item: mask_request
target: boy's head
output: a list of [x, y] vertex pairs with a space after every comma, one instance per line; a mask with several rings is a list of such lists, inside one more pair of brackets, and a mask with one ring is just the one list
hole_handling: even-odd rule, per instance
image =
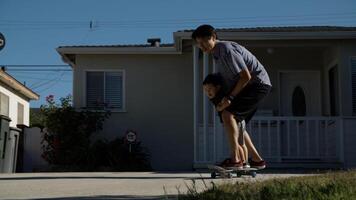
[[222, 85], [223, 80], [221, 74], [217, 73], [215, 73], [207, 75], [203, 82], [203, 89], [205, 93], [208, 97], [210, 99], [214, 97], [220, 89]]
[[216, 33], [215, 28], [210, 25], [202, 25], [195, 29], [191, 36], [194, 41], [197, 45], [202, 51], [207, 53], [211, 52], [215, 45], [215, 42], [217, 38], [217, 34]]

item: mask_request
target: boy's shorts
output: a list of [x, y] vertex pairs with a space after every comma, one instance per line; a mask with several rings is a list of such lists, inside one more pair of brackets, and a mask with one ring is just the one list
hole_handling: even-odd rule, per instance
[[[263, 99], [269, 94], [272, 87], [268, 85], [261, 83], [253, 83], [246, 85], [242, 90], [234, 99], [229, 106], [225, 109], [234, 115], [237, 121], [240, 121], [245, 120], [246, 125], [249, 121], [250, 121], [254, 114], [256, 113], [258, 106]], [[220, 119], [221, 123], [223, 123], [222, 116], [222, 111], [218, 112]]]

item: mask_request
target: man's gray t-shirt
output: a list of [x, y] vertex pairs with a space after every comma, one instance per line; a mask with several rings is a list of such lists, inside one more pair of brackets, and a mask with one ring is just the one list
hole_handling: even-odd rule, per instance
[[227, 41], [223, 41], [217, 40], [213, 51], [213, 55], [216, 66], [217, 71], [221, 73], [225, 80], [225, 84], [230, 92], [236, 85], [239, 79], [239, 74], [242, 70], [247, 68], [251, 74], [251, 78], [250, 82], [260, 82], [272, 86], [268, 74], [263, 65], [259, 62], [255, 56], [244, 47], [240, 45], [235, 42]]

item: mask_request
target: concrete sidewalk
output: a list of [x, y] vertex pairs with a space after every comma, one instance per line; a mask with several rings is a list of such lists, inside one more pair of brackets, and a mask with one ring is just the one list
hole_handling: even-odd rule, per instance
[[28, 173], [6, 174], [0, 174], [0, 199], [56, 199], [72, 200], [76, 199], [83, 200], [99, 200], [145, 199], [162, 199], [167, 196], [174, 197], [180, 192], [184, 194], [187, 190], [187, 185], [191, 185], [194, 179], [198, 190], [201, 191], [205, 189], [205, 184], [210, 186], [211, 181], [217, 183], [241, 181], [251, 181], [262, 180], [280, 177], [300, 176], [307, 174], [296, 173], [292, 174], [288, 173], [279, 174], [275, 173], [265, 174], [258, 174], [256, 178], [247, 177], [228, 179], [210, 179], [210, 173], [186, 172], [100, 172], [88, 173], [83, 172], [79, 173]]

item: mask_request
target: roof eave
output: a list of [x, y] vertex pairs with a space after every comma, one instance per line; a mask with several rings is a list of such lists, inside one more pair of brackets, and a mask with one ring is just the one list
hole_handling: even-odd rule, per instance
[[[218, 35], [220, 39], [228, 39], [251, 40], [276, 40], [299, 39], [356, 39], [356, 31], [321, 31], [317, 32], [313, 31], [293, 32], [242, 32], [222, 31], [217, 31]], [[174, 36], [184, 39], [191, 39], [192, 32], [175, 32]]]
[[20, 83], [15, 79], [9, 75], [7, 73], [0, 70], [0, 81], [7, 85], [8, 86], [12, 88], [16, 91], [23, 95], [31, 100], [37, 100], [39, 99], [39, 95], [34, 92], [26, 87]]
[[62, 56], [66, 54], [181, 54], [180, 50], [179, 52], [175, 47], [60, 47], [56, 49], [58, 53], [60, 53]]

